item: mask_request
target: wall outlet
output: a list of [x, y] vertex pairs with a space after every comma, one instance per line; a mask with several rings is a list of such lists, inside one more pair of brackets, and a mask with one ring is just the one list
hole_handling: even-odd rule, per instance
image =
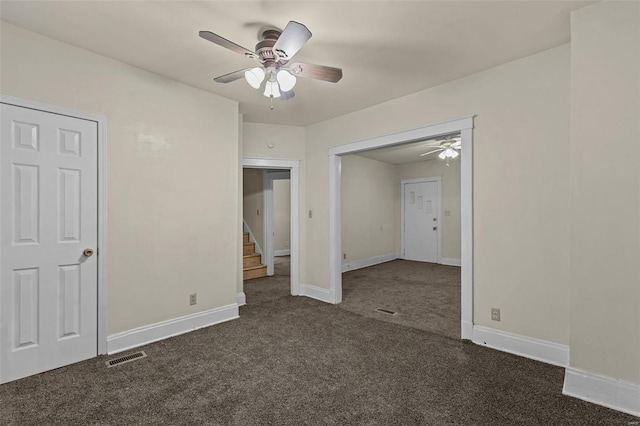
[[195, 305], [197, 302], [197, 293], [192, 293], [194, 294], [190, 294], [189, 299], [189, 304], [191, 305]]
[[312, 216], [312, 210], [309, 210], [308, 213], [308, 218], [310, 218], [311, 220]]
[[451, 216], [451, 211], [449, 210], [445, 210], [444, 215], [447, 216]]
[[500, 309], [495, 308], [491, 308], [491, 319], [494, 321], [500, 321]]
[[346, 260], [347, 258], [347, 257], [346, 253], [343, 253], [343, 260]]

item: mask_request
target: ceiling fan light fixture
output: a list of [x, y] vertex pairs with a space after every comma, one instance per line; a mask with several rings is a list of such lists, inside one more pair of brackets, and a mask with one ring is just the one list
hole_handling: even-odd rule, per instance
[[449, 154], [450, 157], [452, 158], [456, 158], [459, 154], [456, 150], [450, 148], [449, 150], [452, 151]]
[[265, 86], [264, 96], [269, 97], [277, 98], [281, 96], [281, 94], [277, 82], [267, 81], [266, 85]]
[[265, 73], [263, 69], [258, 67], [245, 71], [244, 75], [247, 82], [250, 86], [256, 89], [259, 89], [261, 84], [265, 77]]
[[287, 92], [293, 89], [297, 81], [295, 76], [285, 70], [279, 70], [277, 73], [277, 79], [279, 86], [281, 90]]
[[438, 156], [439, 158], [444, 160], [447, 156], [446, 150], [442, 151]]

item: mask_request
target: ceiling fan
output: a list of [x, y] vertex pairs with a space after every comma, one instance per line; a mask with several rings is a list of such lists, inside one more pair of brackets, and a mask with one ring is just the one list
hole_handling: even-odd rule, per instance
[[461, 137], [458, 135], [454, 136], [450, 135], [445, 137], [426, 144], [425, 147], [432, 148], [436, 148], [421, 154], [420, 153], [420, 157], [426, 156], [435, 153], [440, 152], [438, 157], [446, 161], [446, 165], [449, 166], [449, 158], [455, 158], [460, 154], [456, 151], [461, 149]]
[[236, 44], [210, 31], [200, 31], [198, 36], [242, 55], [259, 61], [261, 66], [239, 70], [214, 78], [217, 83], [228, 83], [244, 77], [249, 85], [255, 89], [259, 89], [266, 77], [265, 89], [263, 94], [271, 99], [271, 109], [273, 109], [273, 99], [289, 100], [295, 96], [293, 89], [296, 83], [296, 77], [312, 78], [335, 83], [342, 79], [342, 70], [337, 68], [298, 62], [289, 64], [290, 60], [303, 46], [310, 39], [312, 35], [305, 25], [291, 20], [283, 31], [273, 28], [264, 29], [261, 34], [260, 41], [256, 44], [254, 52]]

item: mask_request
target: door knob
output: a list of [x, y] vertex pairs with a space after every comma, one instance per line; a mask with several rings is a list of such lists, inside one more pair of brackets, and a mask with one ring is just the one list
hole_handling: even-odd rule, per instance
[[437, 229], [438, 228], [434, 226], [433, 229], [433, 231], [436, 231]]
[[83, 252], [84, 256], [89, 257], [93, 255], [94, 251], [94, 250], [90, 248], [86, 248]]

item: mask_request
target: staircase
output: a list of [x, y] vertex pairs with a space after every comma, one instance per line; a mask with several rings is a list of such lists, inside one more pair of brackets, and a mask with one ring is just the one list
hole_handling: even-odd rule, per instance
[[243, 280], [246, 280], [263, 277], [267, 275], [266, 265], [261, 265], [261, 255], [256, 253], [255, 252], [255, 243], [249, 241], [249, 233], [244, 231], [243, 236]]

